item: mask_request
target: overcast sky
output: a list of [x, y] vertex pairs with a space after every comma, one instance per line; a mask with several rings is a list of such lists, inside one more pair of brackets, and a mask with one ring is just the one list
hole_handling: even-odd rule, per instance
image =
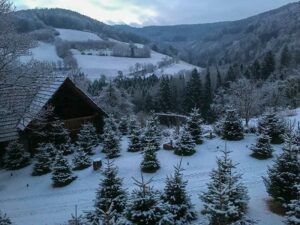
[[96, 19], [103, 22], [111, 24], [127, 24], [139, 26], [156, 25], [192, 24], [242, 19], [259, 13], [273, 9], [292, 2], [298, 2], [294, 0], [12, 0], [17, 9], [40, 8], [49, 8], [58, 7], [73, 10]]

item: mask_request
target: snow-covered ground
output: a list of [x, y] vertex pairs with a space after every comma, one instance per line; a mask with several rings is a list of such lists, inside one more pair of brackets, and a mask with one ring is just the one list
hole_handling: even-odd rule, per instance
[[33, 59], [35, 60], [42, 61], [58, 63], [56, 62], [61, 61], [63, 60], [57, 55], [56, 51], [55, 46], [49, 43], [39, 42], [35, 48], [30, 49], [29, 55], [23, 56], [20, 57], [21, 62], [26, 63]]
[[65, 41], [83, 41], [83, 42], [91, 40], [94, 41], [100, 41], [102, 40], [100, 37], [93, 33], [76, 30], [66, 29], [56, 29], [59, 33], [59, 38]]
[[[51, 183], [51, 175], [46, 175], [39, 177], [31, 177], [32, 166], [14, 172], [2, 170], [0, 172], [0, 201], [1, 209], [6, 212], [17, 225], [57, 225], [69, 219], [71, 214], [74, 213], [75, 205], [78, 205], [78, 209], [80, 213], [93, 207], [93, 201], [96, 189], [102, 176], [101, 171], [95, 172], [90, 168], [75, 173], [79, 178], [65, 188], [52, 188]], [[243, 180], [248, 188], [251, 199], [249, 207], [249, 216], [259, 221], [259, 225], [282, 225], [283, 217], [277, 215], [269, 211], [266, 202], [268, 198], [262, 179], [266, 174], [267, 166], [272, 165], [272, 159], [266, 160], [258, 160], [250, 157], [250, 151], [248, 147], [255, 142], [255, 135], [249, 133], [243, 141], [227, 142], [227, 147], [232, 151], [231, 155], [235, 162], [240, 163], [237, 167], [239, 171], [243, 173]], [[205, 139], [204, 144], [198, 146], [196, 154], [192, 156], [183, 158], [184, 176], [188, 181], [187, 189], [199, 214], [199, 219], [196, 224], [203, 220], [203, 216], [200, 213], [202, 205], [199, 199], [199, 194], [206, 189], [206, 184], [209, 180], [209, 174], [211, 170], [216, 164], [215, 157], [221, 155], [221, 150], [225, 147], [225, 142], [218, 138], [210, 140]], [[124, 178], [124, 183], [129, 192], [134, 188], [132, 177], [140, 178], [140, 170], [139, 165], [143, 156], [139, 153], [131, 153], [127, 152], [128, 138], [124, 137], [122, 141], [122, 155], [114, 161], [119, 168], [119, 175]], [[144, 176], [148, 179], [153, 178], [153, 186], [159, 189], [163, 189], [166, 176], [173, 172], [173, 165], [175, 165], [180, 161], [180, 157], [175, 155], [171, 151], [161, 150], [158, 153], [158, 158], [161, 164], [161, 169], [154, 174], [147, 174]], [[280, 145], [274, 146], [276, 154], [280, 153]], [[98, 148], [97, 153], [94, 157], [104, 157]], [[29, 187], [25, 186], [29, 183]]]

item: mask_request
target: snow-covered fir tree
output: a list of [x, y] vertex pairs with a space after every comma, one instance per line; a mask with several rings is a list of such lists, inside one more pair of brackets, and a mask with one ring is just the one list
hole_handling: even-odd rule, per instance
[[37, 150], [38, 154], [40, 152], [47, 152], [47, 153], [49, 157], [50, 161], [54, 162], [59, 151], [52, 143], [40, 143], [38, 146]]
[[258, 132], [261, 133], [266, 133], [271, 139], [271, 143], [274, 144], [278, 144], [283, 143], [284, 139], [285, 129], [285, 124], [282, 118], [278, 117], [275, 112], [269, 112], [265, 114], [264, 115], [259, 121], [258, 124]]
[[221, 130], [222, 128], [221, 134], [223, 139], [228, 140], [240, 140], [244, 138], [243, 128], [242, 123], [236, 111], [236, 110], [231, 109], [226, 111], [226, 115], [224, 120], [223, 121], [222, 126]]
[[146, 122], [146, 126], [142, 137], [142, 143], [143, 147], [145, 147], [151, 145], [155, 147], [156, 151], [160, 149], [160, 139], [161, 137], [160, 132], [158, 128], [158, 121], [157, 116], [156, 116], [152, 113]]
[[150, 144], [152, 143], [147, 143], [147, 146], [145, 146], [144, 151], [143, 159], [141, 163], [141, 170], [144, 172], [149, 173], [153, 173], [157, 171], [160, 167], [160, 165], [157, 159], [156, 154], [156, 147], [152, 145]]
[[273, 151], [274, 151], [270, 143], [270, 138], [267, 134], [263, 133], [257, 138], [256, 143], [256, 144], [251, 146], [250, 150], [252, 151], [252, 156], [257, 158], [260, 159], [264, 159], [271, 158], [272, 156]]
[[137, 128], [141, 128], [140, 124], [138, 122], [136, 116], [131, 116], [129, 117], [128, 126], [128, 134], [131, 135]]
[[181, 133], [175, 149], [174, 152], [177, 155], [184, 156], [188, 156], [192, 155], [196, 152], [195, 148], [196, 146], [194, 140], [191, 135], [189, 131], [188, 132], [187, 127], [184, 127]]
[[119, 128], [120, 133], [123, 135], [127, 135], [128, 133], [128, 120], [129, 120], [128, 116], [124, 116], [122, 117], [121, 117], [118, 128]]
[[169, 224], [178, 225], [183, 225], [187, 224], [196, 219], [196, 212], [187, 193], [186, 189], [187, 181], [183, 181], [183, 175], [181, 165], [181, 161], [180, 164], [174, 167], [175, 171], [174, 170], [174, 175], [167, 177], [166, 181], [166, 185], [162, 197], [164, 208], [168, 213], [168, 217], [170, 218]]
[[193, 108], [191, 113], [189, 115], [187, 121], [187, 128], [193, 139], [196, 144], [201, 144], [203, 143], [202, 136], [202, 130], [201, 125], [202, 121], [201, 116], [199, 112], [199, 109], [195, 108]]
[[98, 189], [96, 192], [95, 208], [95, 212], [99, 219], [103, 216], [102, 212], [115, 211], [115, 221], [122, 216], [126, 207], [126, 201], [127, 199], [126, 192], [123, 187], [123, 183], [122, 179], [118, 177], [118, 171], [117, 167], [115, 167], [111, 161], [107, 161], [105, 170], [104, 171], [104, 178], [102, 179]]
[[73, 166], [73, 170], [81, 170], [90, 167], [92, 163], [91, 159], [88, 154], [84, 151], [82, 149], [78, 148], [75, 152], [75, 153], [72, 160]]
[[126, 209], [126, 216], [129, 221], [136, 225], [157, 225], [161, 219], [163, 214], [161, 207], [161, 203], [158, 192], [154, 190], [152, 186], [150, 186], [151, 180], [145, 182], [142, 175], [141, 181], [135, 180], [135, 184], [137, 187], [132, 193], [130, 199], [129, 197], [128, 205]]
[[95, 128], [92, 123], [86, 123], [84, 124], [83, 124], [81, 129], [79, 133], [78, 132], [77, 142], [76, 142], [79, 148], [86, 152], [89, 155], [93, 155], [93, 148], [97, 145], [98, 141], [98, 136]]
[[4, 164], [7, 169], [11, 170], [15, 170], [20, 169], [30, 164], [30, 157], [29, 153], [25, 150], [23, 145], [22, 145], [18, 139], [17, 140], [10, 142], [6, 148], [6, 151], [4, 159]]
[[107, 157], [110, 159], [115, 158], [120, 156], [120, 139], [113, 129], [109, 129], [108, 126], [108, 124], [106, 124], [105, 127], [105, 133], [103, 141], [103, 152], [106, 153]]
[[[56, 151], [55, 147], [51, 144], [47, 143], [41, 143], [43, 144], [39, 144], [38, 149], [37, 147], [38, 152], [36, 156], [36, 161], [34, 165], [32, 175], [34, 176], [38, 176], [46, 174], [51, 172], [52, 164], [53, 162], [51, 158], [51, 154], [56, 154], [56, 152], [52, 152], [52, 151]], [[49, 149], [50, 151], [50, 152], [48, 151]]]
[[129, 152], [135, 152], [140, 151], [142, 150], [141, 135], [141, 128], [137, 125], [136, 121], [135, 123], [132, 123], [130, 129], [129, 134], [130, 132], [129, 137], [130, 141], [128, 149]]
[[104, 121], [104, 125], [103, 130], [102, 139], [105, 139], [105, 137], [107, 133], [107, 132], [112, 130], [120, 140], [121, 136], [121, 134], [118, 127], [118, 122], [117, 124], [116, 120], [112, 114], [109, 114], [109, 117], [105, 118]]
[[6, 214], [1, 212], [1, 209], [0, 211], [0, 225], [12, 225], [12, 223], [10, 219]]
[[295, 187], [297, 190], [297, 195], [295, 199], [291, 200], [287, 206], [288, 212], [287, 210], [286, 216], [287, 214], [287, 218], [285, 222], [288, 225], [299, 225], [300, 223], [300, 184], [299, 184]]
[[217, 168], [212, 170], [211, 175], [210, 173], [211, 180], [208, 184], [208, 190], [201, 195], [204, 206], [203, 214], [207, 215], [209, 220], [209, 224], [214, 225], [227, 225], [235, 223], [239, 221], [244, 218], [247, 208], [248, 201], [249, 199], [246, 187], [244, 185], [241, 180], [241, 174], [236, 173], [236, 166], [230, 158], [229, 155], [229, 151], [225, 149], [221, 158], [217, 158]]
[[292, 143], [294, 142], [293, 137], [286, 137], [285, 143], [282, 154], [278, 156], [275, 160], [273, 166], [269, 167], [267, 172], [269, 176], [264, 177], [264, 181], [268, 194], [276, 200], [283, 204], [286, 204], [297, 197], [297, 190], [295, 185], [300, 184], [300, 166], [299, 147]]
[[52, 171], [52, 178], [53, 186], [56, 187], [61, 187], [65, 186], [69, 184], [77, 178], [77, 177], [73, 175], [71, 168], [71, 167], [68, 162], [63, 156], [61, 153], [58, 153], [56, 157], [55, 163], [54, 163]]

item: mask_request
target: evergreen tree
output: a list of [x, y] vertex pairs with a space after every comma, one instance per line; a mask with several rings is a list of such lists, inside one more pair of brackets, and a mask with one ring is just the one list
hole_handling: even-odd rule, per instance
[[104, 124], [102, 137], [103, 141], [106, 137], [106, 135], [110, 132], [108, 131], [113, 131], [114, 134], [115, 132], [116, 138], [117, 136], [119, 140], [121, 138], [121, 134], [119, 130], [118, 125], [113, 115], [111, 114], [110, 113], [109, 117], [105, 118], [104, 120]]
[[284, 68], [289, 66], [290, 65], [291, 57], [289, 50], [289, 49], [286, 45], [282, 50], [280, 60], [281, 68]]
[[195, 147], [195, 143], [192, 137], [186, 127], [184, 127], [180, 136], [179, 140], [175, 149], [174, 152], [177, 155], [184, 156], [188, 156], [192, 155], [196, 152]]
[[258, 79], [256, 80], [261, 79], [261, 66], [258, 60], [256, 59], [253, 64], [252, 63], [251, 70], [252, 78], [256, 79]]
[[161, 79], [160, 85], [159, 98], [159, 103], [160, 111], [165, 112], [170, 112], [173, 110], [172, 101], [170, 85], [170, 81], [168, 76], [163, 76]]
[[187, 224], [196, 219], [196, 213], [192, 204], [190, 198], [187, 193], [186, 190], [187, 181], [184, 181], [182, 172], [183, 170], [181, 167], [181, 163], [175, 167], [174, 175], [167, 177], [166, 184], [162, 197], [163, 203], [167, 211], [171, 215], [172, 221], [173, 222], [169, 224], [178, 225], [183, 225]]
[[126, 204], [127, 198], [125, 190], [123, 188], [123, 183], [122, 179], [118, 177], [118, 170], [111, 161], [107, 161], [105, 170], [104, 171], [104, 179], [102, 179], [98, 189], [96, 193], [95, 207], [96, 213], [99, 217], [106, 215], [102, 212], [111, 212], [115, 211], [115, 219], [118, 219], [124, 212]]
[[271, 143], [274, 144], [278, 144], [283, 143], [284, 139], [283, 136], [285, 132], [285, 124], [283, 120], [276, 115], [276, 113], [272, 112], [268, 112], [259, 120], [258, 127], [258, 131], [260, 134], [263, 133], [267, 134], [271, 139]]
[[155, 146], [149, 145], [145, 147], [144, 152], [143, 160], [141, 163], [141, 169], [143, 172], [150, 173], [156, 172], [160, 167], [159, 163], [156, 157], [156, 150]]
[[140, 151], [142, 150], [141, 137], [141, 129], [135, 122], [134, 126], [132, 123], [129, 139], [130, 137], [130, 141], [128, 149], [129, 152], [135, 152]]
[[212, 94], [211, 79], [210, 70], [208, 67], [206, 74], [205, 81], [204, 92], [203, 94], [205, 101], [203, 101], [202, 113], [203, 117], [206, 121], [211, 121], [212, 119], [212, 114], [210, 106], [211, 106], [212, 100]]
[[[34, 165], [32, 175], [34, 176], [38, 176], [46, 174], [51, 172], [52, 162], [51, 155], [57, 154], [56, 153], [57, 150], [55, 148], [52, 144], [47, 144], [43, 143], [38, 146], [38, 152], [36, 156], [36, 161]], [[48, 151], [50, 149], [51, 151], [50, 152]], [[52, 151], [54, 151], [56, 152], [51, 152]]]
[[147, 146], [154, 146], [156, 151], [160, 149], [160, 132], [158, 128], [158, 121], [156, 116], [152, 114], [148, 119], [146, 123], [146, 126], [143, 134], [142, 141], [143, 148]]
[[23, 168], [30, 164], [30, 157], [29, 153], [25, 151], [24, 147], [20, 142], [19, 140], [15, 140], [15, 141], [10, 142], [6, 148], [6, 153], [4, 159], [4, 164], [7, 169], [11, 170], [15, 170]]
[[299, 225], [300, 223], [300, 184], [299, 184], [294, 188], [297, 188], [298, 192], [297, 193], [297, 197], [295, 199], [291, 200], [287, 207], [288, 209], [287, 216], [287, 220], [284, 222], [288, 225]]
[[76, 142], [79, 148], [86, 152], [89, 155], [93, 155], [93, 148], [97, 145], [98, 141], [98, 136], [96, 132], [96, 128], [94, 127], [92, 123], [87, 123], [83, 124], [81, 129], [77, 137], [77, 142]]
[[246, 188], [241, 181], [241, 174], [236, 173], [236, 166], [230, 158], [229, 156], [229, 152], [225, 149], [221, 158], [217, 158], [217, 169], [213, 169], [210, 175], [211, 179], [210, 183], [208, 185], [208, 191], [203, 193], [201, 196], [201, 198], [204, 204], [204, 208], [203, 213], [208, 216], [209, 224], [214, 225], [227, 225], [232, 224], [241, 220], [244, 218], [247, 208], [248, 201], [249, 199]]
[[158, 192], [153, 190], [153, 187], [149, 186], [151, 180], [145, 183], [143, 175], [141, 181], [134, 180], [137, 187], [132, 193], [126, 211], [126, 216], [129, 221], [136, 225], [155, 225], [159, 224], [159, 222], [162, 216], [162, 212], [160, 204], [159, 196]]
[[227, 110], [226, 113], [226, 115], [222, 125], [222, 138], [226, 140], [240, 140], [244, 138], [243, 129], [242, 123], [238, 116], [237, 112], [234, 110]]
[[71, 169], [71, 168], [68, 162], [63, 156], [60, 152], [59, 154], [57, 154], [55, 162], [53, 168], [52, 176], [53, 186], [56, 187], [61, 187], [65, 186], [69, 184], [77, 178], [76, 176], [73, 176]]
[[123, 116], [120, 121], [119, 126], [118, 128], [121, 134], [123, 135], [127, 135], [128, 133], [128, 119], [130, 119], [126, 116]]
[[107, 157], [110, 159], [115, 158], [120, 156], [120, 148], [119, 144], [120, 140], [118, 134], [117, 135], [111, 126], [111, 129], [108, 127], [112, 125], [111, 123], [107, 123], [106, 125], [105, 123], [105, 132], [103, 142], [103, 152], [106, 153]]
[[263, 133], [257, 138], [256, 143], [256, 144], [251, 146], [251, 148], [250, 148], [253, 153], [252, 154], [253, 156], [260, 159], [264, 159], [271, 158], [272, 156], [273, 151], [274, 151], [270, 143], [270, 137], [267, 135]]
[[275, 63], [275, 59], [274, 55], [272, 51], [268, 51], [266, 55], [263, 62], [262, 67], [262, 78], [266, 80], [275, 70], [276, 65]]
[[78, 148], [76, 151], [72, 160], [73, 166], [73, 170], [81, 170], [87, 168], [91, 166], [92, 162], [90, 158], [87, 153], [82, 150], [83, 149]]
[[273, 166], [268, 168], [268, 176], [264, 178], [264, 182], [268, 193], [272, 197], [277, 201], [283, 204], [285, 204], [292, 200], [297, 198], [297, 191], [295, 185], [300, 184], [300, 164], [299, 151], [299, 147], [295, 145], [291, 139], [287, 138], [286, 142], [283, 148], [283, 153], [275, 159]]
[[185, 101], [184, 100], [186, 108], [187, 111], [191, 111], [191, 109], [195, 107], [197, 108], [201, 108], [202, 104], [202, 84], [199, 73], [198, 73], [197, 69], [195, 69], [192, 71], [191, 78], [186, 85], [186, 89], [185, 94], [186, 92]]
[[128, 124], [128, 133], [130, 137], [133, 133], [134, 133], [137, 128], [140, 128], [139, 124], [138, 126], [137, 118], [134, 116], [130, 116]]
[[187, 129], [192, 137], [195, 143], [197, 144], [201, 144], [203, 143], [202, 138], [202, 130], [201, 126], [202, 122], [201, 115], [200, 117], [199, 111], [197, 108], [193, 108], [187, 120]]
[[216, 90], [220, 87], [222, 86], [222, 81], [221, 74], [218, 67], [217, 68], [217, 77], [216, 86]]
[[52, 143], [42, 143], [38, 145], [37, 152], [46, 152], [49, 157], [48, 160], [49, 158], [51, 162], [54, 162], [57, 154], [58, 154], [59, 151], [57, 149]]
[[12, 223], [10, 219], [11, 218], [8, 218], [6, 214], [2, 213], [0, 209], [0, 225], [12, 225]]

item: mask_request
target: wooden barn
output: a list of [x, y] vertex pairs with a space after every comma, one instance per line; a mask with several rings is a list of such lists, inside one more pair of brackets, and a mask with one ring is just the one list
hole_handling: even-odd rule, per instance
[[[8, 142], [14, 140], [19, 136], [21, 137], [27, 149], [31, 152], [34, 145], [31, 133], [30, 125], [35, 122], [35, 121], [47, 107], [51, 105], [54, 109], [54, 115], [63, 121], [65, 126], [70, 132], [71, 136], [76, 136], [76, 134], [80, 129], [83, 123], [92, 122], [96, 127], [98, 132], [101, 133], [104, 124], [103, 119], [108, 115], [81, 90], [66, 76], [61, 75], [48, 80], [31, 85], [27, 88], [23, 86], [0, 84], [0, 159], [4, 152], [4, 148]], [[32, 91], [33, 89], [37, 91]]]

